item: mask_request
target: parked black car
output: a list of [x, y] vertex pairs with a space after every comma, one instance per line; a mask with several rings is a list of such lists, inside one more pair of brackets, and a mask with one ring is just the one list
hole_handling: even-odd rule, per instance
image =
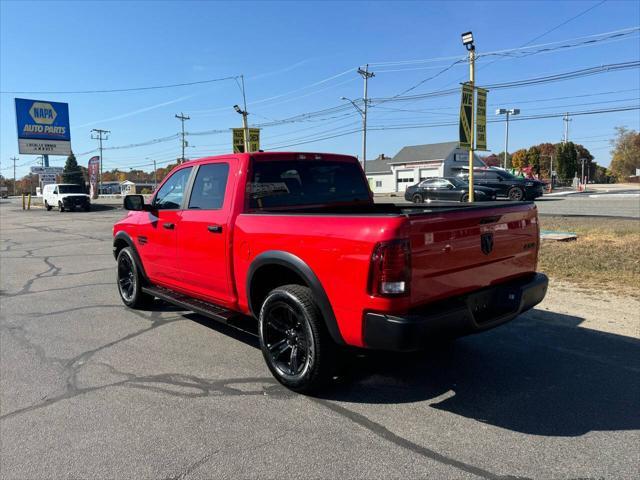
[[[405, 194], [405, 199], [417, 203], [421, 203], [426, 200], [443, 200], [467, 202], [469, 190], [468, 183], [459, 178], [453, 177], [435, 177], [426, 179], [415, 185], [407, 187]], [[488, 201], [496, 199], [496, 191], [490, 188], [474, 186], [474, 196], [476, 201]]]
[[[532, 200], [543, 195], [544, 183], [537, 180], [517, 177], [504, 170], [496, 168], [488, 167], [489, 168], [474, 169], [474, 185], [478, 186], [487, 187], [494, 189], [499, 197], [506, 197], [513, 201], [528, 200]], [[460, 178], [467, 180], [468, 176], [468, 172], [460, 173]]]

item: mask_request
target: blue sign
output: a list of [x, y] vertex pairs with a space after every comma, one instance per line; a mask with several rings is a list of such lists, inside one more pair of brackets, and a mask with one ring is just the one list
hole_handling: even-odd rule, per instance
[[19, 139], [33, 140], [70, 141], [70, 129], [68, 104], [64, 103], [36, 100], [32, 100], [16, 98], [15, 103], [18, 134]]

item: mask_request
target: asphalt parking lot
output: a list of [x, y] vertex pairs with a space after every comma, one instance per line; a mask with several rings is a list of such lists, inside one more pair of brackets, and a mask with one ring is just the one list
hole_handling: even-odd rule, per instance
[[[1, 478], [306, 478], [636, 478], [640, 461], [640, 342], [637, 337], [583, 327], [584, 316], [570, 313], [556, 300], [496, 330], [450, 343], [434, 341], [427, 352], [413, 355], [370, 354], [353, 359], [345, 376], [319, 398], [292, 394], [272, 380], [254, 337], [159, 302], [149, 311], [130, 311], [121, 304], [115, 284], [115, 264], [111, 251], [111, 226], [124, 212], [106, 206], [91, 212], [60, 213], [35, 209], [23, 212], [16, 202], [0, 201], [0, 426]], [[603, 321], [615, 321], [615, 308], [593, 314]]]

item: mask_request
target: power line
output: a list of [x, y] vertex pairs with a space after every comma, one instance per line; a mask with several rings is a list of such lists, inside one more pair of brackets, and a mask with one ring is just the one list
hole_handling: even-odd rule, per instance
[[529, 45], [533, 42], [545, 36], [561, 27], [582, 16], [603, 4], [608, 0], [601, 0], [601, 1], [570, 18], [557, 25], [553, 27], [541, 34], [530, 40], [521, 46], [522, 47]]
[[224, 77], [199, 81], [171, 84], [151, 86], [114, 89], [93, 90], [75, 91], [2, 91], [1, 94], [84, 94], [107, 93], [128, 92], [172, 88], [177, 87], [190, 86], [218, 82], [228, 80], [232, 80], [236, 78], [236, 76], [230, 76], [228, 77]]

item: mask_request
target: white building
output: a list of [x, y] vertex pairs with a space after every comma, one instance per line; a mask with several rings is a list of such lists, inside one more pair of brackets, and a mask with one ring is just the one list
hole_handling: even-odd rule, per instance
[[[404, 192], [407, 187], [429, 177], [439, 177], [456, 176], [464, 166], [468, 167], [468, 151], [458, 148], [458, 141], [441, 143], [411, 146], [404, 147], [392, 158], [382, 156], [375, 160], [366, 162], [366, 174], [370, 187], [374, 193], [381, 193]], [[483, 162], [474, 154], [474, 166], [485, 166]]]

